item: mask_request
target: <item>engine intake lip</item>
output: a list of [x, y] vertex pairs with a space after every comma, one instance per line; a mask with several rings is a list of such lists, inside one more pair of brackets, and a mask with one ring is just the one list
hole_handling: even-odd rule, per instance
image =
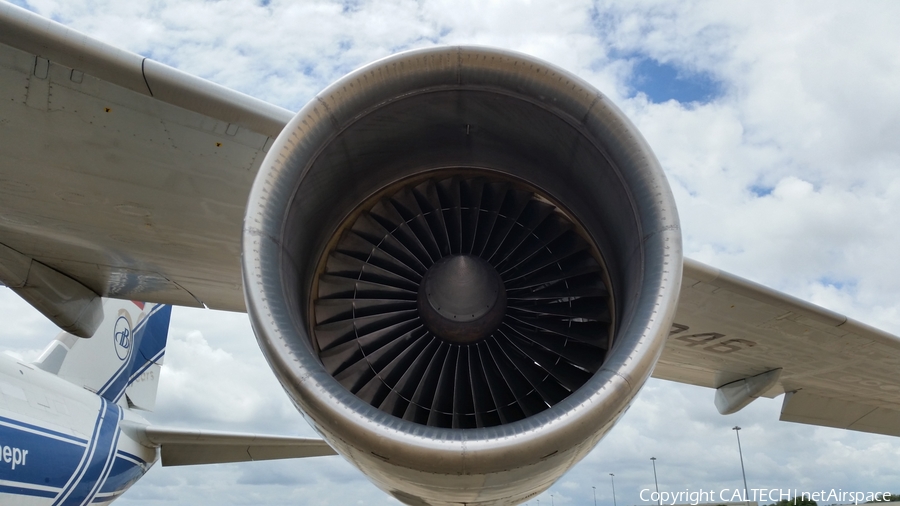
[[[365, 472], [387, 489], [389, 469], [403, 468], [407, 482], [429, 483], [434, 476], [488, 474], [531, 468], [532, 490], [547, 485], [588, 452], [621, 415], [650, 374], [662, 348], [674, 314], [681, 280], [682, 257], [680, 231], [674, 200], [659, 164], [646, 142], [624, 115], [591, 85], [558, 68], [521, 53], [474, 47], [421, 49], [389, 57], [354, 71], [319, 94], [287, 125], [266, 156], [252, 188], [244, 223], [242, 257], [245, 300], [260, 347], [288, 394], [337, 451], [370, 468]], [[600, 369], [580, 388], [551, 408], [509, 424], [471, 429], [431, 427], [394, 417], [357, 398], [327, 372], [309, 336], [309, 295], [319, 259], [345, 216], [375, 189], [410, 175], [449, 168], [493, 171], [525, 180], [561, 200], [589, 231], [607, 263], [617, 304], [615, 343]], [[495, 481], [496, 491], [484, 491], [485, 497], [509, 497], [507, 485]], [[435, 156], [425, 161], [403, 155], [423, 151]], [[362, 151], [370, 165], [355, 165]], [[548, 172], [546, 157], [560, 163]]]

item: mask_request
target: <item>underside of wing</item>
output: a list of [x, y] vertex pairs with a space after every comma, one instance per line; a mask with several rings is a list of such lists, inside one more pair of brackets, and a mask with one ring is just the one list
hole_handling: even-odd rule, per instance
[[[65, 303], [93, 295], [243, 311], [239, 260], [241, 223], [250, 186], [268, 146], [292, 113], [105, 44], [4, 2], [0, 6], [0, 145], [0, 279], [69, 331], [71, 322], [59, 320]], [[86, 310], [83, 304], [71, 314]], [[89, 331], [76, 325], [79, 334]]]
[[717, 389], [715, 403], [722, 414], [734, 413], [759, 396], [773, 397], [785, 393], [781, 420], [900, 436], [900, 383], [896, 380], [900, 362], [900, 340], [896, 337], [817, 306], [686, 258], [678, 312], [664, 351], [653, 373], [654, 377]]

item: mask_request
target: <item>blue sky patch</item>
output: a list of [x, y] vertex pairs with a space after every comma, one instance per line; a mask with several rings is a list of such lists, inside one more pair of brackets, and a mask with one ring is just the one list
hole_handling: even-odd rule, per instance
[[345, 14], [349, 13], [358, 12], [362, 9], [362, 4], [361, 0], [341, 0], [340, 3], [342, 7], [342, 13]]
[[641, 92], [645, 94], [651, 102], [662, 103], [672, 99], [682, 103], [707, 103], [722, 95], [722, 85], [709, 74], [682, 69], [670, 63], [663, 63], [648, 57], [641, 57], [635, 61], [629, 86], [634, 90], [634, 94]]
[[774, 187], [769, 186], [760, 184], [756, 184], [749, 187], [750, 191], [758, 197], [764, 197], [769, 195], [774, 191]]
[[855, 288], [857, 283], [856, 280], [842, 280], [830, 277], [831, 276], [823, 276], [817, 280], [822, 286], [827, 287], [831, 286], [839, 290], [843, 290], [846, 288], [851, 289], [851, 290]]

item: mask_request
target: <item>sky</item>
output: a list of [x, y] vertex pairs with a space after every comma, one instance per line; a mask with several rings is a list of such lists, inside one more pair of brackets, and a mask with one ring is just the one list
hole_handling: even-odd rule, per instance
[[[480, 44], [516, 50], [547, 60], [591, 82], [623, 110], [644, 134], [667, 174], [679, 207], [686, 255], [900, 335], [900, 107], [900, 29], [900, 3], [893, 2], [545, 1], [280, 1], [172, 1], [34, 0], [17, 4], [104, 41], [295, 111], [318, 91], [356, 67], [398, 51], [444, 44]], [[609, 472], [615, 474], [616, 504], [641, 504], [641, 490], [655, 487], [650, 457], [655, 457], [660, 490], [733, 490], [743, 486], [734, 425], [739, 425], [749, 488], [900, 492], [900, 439], [777, 421], [782, 399], [760, 399], [735, 415], [722, 416], [714, 409], [713, 391], [651, 379], [621, 421], [588, 456], [538, 499], [545, 505], [593, 505], [593, 486], [599, 506], [613, 505]], [[314, 436], [267, 368], [244, 314], [175, 308], [153, 423], [177, 426]], [[305, 460], [153, 469], [115, 504], [122, 505], [381, 505], [398, 504], [337, 456]], [[0, 350], [31, 361], [58, 331], [6, 288], [0, 292]]]

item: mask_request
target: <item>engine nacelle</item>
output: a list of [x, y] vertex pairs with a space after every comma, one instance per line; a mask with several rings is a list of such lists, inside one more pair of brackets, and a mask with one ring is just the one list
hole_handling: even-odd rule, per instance
[[583, 80], [529, 56], [487, 48], [445, 47], [396, 54], [352, 72], [319, 94], [285, 127], [263, 162], [251, 192], [243, 233], [243, 271], [247, 307], [261, 348], [289, 396], [325, 439], [379, 486], [407, 504], [508, 504], [524, 501], [546, 489], [589, 452], [620, 417], [652, 371], [674, 318], [682, 271], [681, 235], [674, 200], [659, 163], [638, 131], [608, 99]]

